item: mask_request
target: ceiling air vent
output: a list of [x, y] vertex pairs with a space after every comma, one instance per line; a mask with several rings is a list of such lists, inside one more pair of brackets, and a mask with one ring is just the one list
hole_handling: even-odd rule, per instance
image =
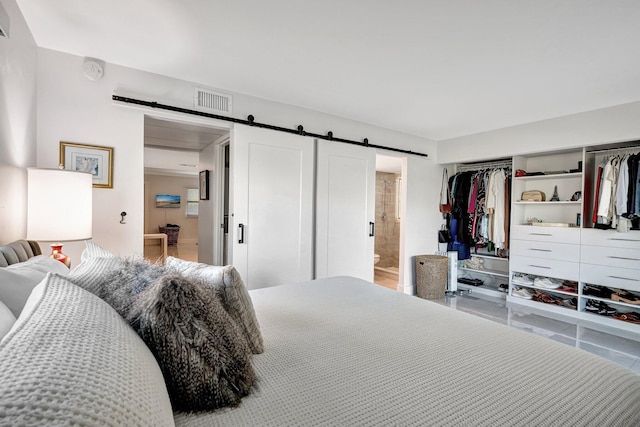
[[194, 99], [194, 108], [199, 111], [209, 112], [218, 114], [231, 115], [232, 113], [232, 98], [230, 95], [199, 88], [195, 88]]

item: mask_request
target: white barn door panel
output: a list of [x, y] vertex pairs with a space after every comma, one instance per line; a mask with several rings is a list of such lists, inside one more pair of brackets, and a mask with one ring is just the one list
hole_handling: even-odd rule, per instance
[[344, 275], [353, 276], [366, 280], [373, 281], [375, 202], [375, 150], [341, 143], [319, 140], [317, 150], [316, 249], [316, 278]]
[[249, 289], [259, 288], [313, 279], [313, 221], [314, 140], [310, 138], [240, 125], [236, 125], [232, 131], [231, 158], [233, 180], [231, 190], [233, 198], [231, 225], [233, 229], [233, 263]]

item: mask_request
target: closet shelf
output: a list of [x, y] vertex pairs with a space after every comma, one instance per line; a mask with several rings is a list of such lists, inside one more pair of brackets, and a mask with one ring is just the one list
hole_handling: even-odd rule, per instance
[[495, 255], [487, 253], [471, 253], [470, 256], [475, 257], [500, 260], [508, 261], [510, 259], [507, 257], [502, 257]]
[[530, 201], [516, 201], [512, 202], [515, 204], [522, 205], [558, 205], [562, 204], [569, 205], [580, 205], [581, 201], [579, 200], [577, 201], [546, 201], [542, 202]]
[[561, 179], [578, 178], [582, 177], [582, 172], [574, 172], [572, 173], [551, 174], [541, 175], [534, 175], [530, 176], [514, 177], [514, 180], [522, 181], [531, 180], [529, 181], [538, 180]]
[[457, 267], [461, 270], [475, 272], [482, 273], [494, 276], [503, 277], [508, 278], [509, 276], [508, 272], [501, 271], [489, 269], [478, 269], [463, 267]]

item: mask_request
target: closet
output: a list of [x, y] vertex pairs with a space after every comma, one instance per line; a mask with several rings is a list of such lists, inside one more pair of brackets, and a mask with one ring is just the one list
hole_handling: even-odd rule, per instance
[[512, 159], [499, 159], [493, 161], [455, 165], [455, 173], [449, 180], [449, 187], [452, 211], [448, 218], [448, 225], [453, 241], [450, 246], [458, 252], [458, 288], [472, 291], [476, 293], [503, 298], [508, 288], [509, 269], [510, 197]]

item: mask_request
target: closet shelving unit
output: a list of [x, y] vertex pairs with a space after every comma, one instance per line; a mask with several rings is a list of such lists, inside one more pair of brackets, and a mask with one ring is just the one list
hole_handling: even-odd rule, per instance
[[[583, 335], [589, 336], [589, 328], [611, 330], [634, 339], [640, 339], [640, 325], [589, 312], [586, 308], [589, 301], [605, 303], [621, 313], [630, 312], [640, 313], [640, 305], [623, 303], [612, 299], [592, 296], [583, 292], [586, 285], [605, 286], [611, 289], [620, 289], [640, 293], [640, 231], [633, 230], [623, 234], [612, 230], [594, 229], [592, 215], [597, 177], [597, 167], [606, 157], [629, 151], [629, 144], [613, 144], [608, 146], [588, 147], [558, 152], [513, 157], [513, 170], [522, 169], [528, 172], [561, 171], [563, 172], [513, 178], [512, 196], [510, 252], [510, 283], [507, 301], [526, 306], [537, 311], [549, 312], [579, 320], [578, 328], [585, 328]], [[576, 282], [578, 286], [575, 293], [541, 288], [534, 285], [525, 286], [513, 283], [513, 274], [526, 274], [532, 277], [545, 277], [566, 281]], [[532, 292], [541, 291], [560, 299], [573, 300], [575, 307], [569, 307], [516, 297], [513, 293], [515, 287], [524, 287]], [[520, 202], [522, 191], [539, 190], [546, 194], [546, 202]], [[560, 202], [549, 201], [557, 185]], [[581, 200], [573, 202], [569, 200], [576, 191], [581, 191]], [[532, 217], [543, 222], [543, 226], [531, 224]], [[581, 171], [569, 172], [577, 168], [580, 160], [583, 166]], [[578, 347], [589, 340], [578, 339], [576, 343]], [[640, 145], [636, 142], [634, 146], [640, 153]]]
[[[457, 286], [459, 289], [471, 291], [472, 293], [485, 295], [496, 298], [505, 299], [507, 293], [499, 291], [499, 284], [509, 285], [509, 258], [498, 256], [496, 251], [491, 252], [485, 248], [477, 250], [473, 248], [471, 250], [471, 256], [481, 258], [483, 262], [483, 268], [470, 268], [464, 266], [464, 261], [459, 261], [458, 269], [458, 278], [477, 278], [483, 280], [484, 284], [480, 286], [474, 286], [458, 282]], [[500, 159], [475, 163], [457, 164], [454, 172], [479, 171], [498, 168], [512, 168], [512, 158]]]

